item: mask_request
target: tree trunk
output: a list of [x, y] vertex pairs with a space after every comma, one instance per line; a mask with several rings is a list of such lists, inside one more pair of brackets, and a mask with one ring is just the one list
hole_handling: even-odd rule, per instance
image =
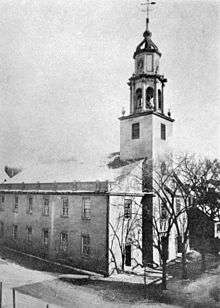
[[186, 251], [185, 246], [183, 243], [182, 256], [182, 279], [187, 279], [188, 277], [187, 270], [186, 255]]
[[167, 267], [166, 260], [162, 260], [162, 289], [165, 290], [167, 289]]
[[122, 272], [124, 272], [125, 258], [124, 253], [122, 253]]

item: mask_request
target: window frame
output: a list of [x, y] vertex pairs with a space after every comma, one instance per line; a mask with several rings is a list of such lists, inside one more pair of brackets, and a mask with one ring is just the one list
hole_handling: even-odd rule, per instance
[[91, 238], [89, 234], [81, 234], [81, 252], [82, 256], [87, 257], [89, 257], [91, 254]]
[[5, 195], [1, 194], [0, 197], [0, 211], [4, 211], [5, 207]]
[[[48, 247], [49, 245], [49, 229], [48, 228], [44, 228], [43, 231], [43, 243], [44, 247]], [[45, 238], [45, 233], [47, 233], [47, 241], [45, 241], [46, 237]]]
[[166, 125], [163, 123], [161, 123], [161, 140], [164, 140], [165, 142], [166, 138]]
[[[82, 219], [87, 220], [91, 220], [91, 208], [92, 202], [90, 197], [83, 197], [82, 200]], [[86, 202], [88, 202], [89, 200], [89, 204], [86, 204]]]
[[[30, 215], [33, 213], [33, 196], [29, 195], [28, 196], [28, 200], [27, 209], [26, 213]], [[29, 201], [32, 200], [31, 202]]]
[[[63, 231], [61, 232], [60, 233], [60, 239], [59, 248], [60, 252], [66, 253], [68, 250], [68, 243], [69, 239], [68, 232], [64, 231]], [[66, 236], [66, 240], [64, 242], [63, 234], [65, 238]]]
[[33, 230], [32, 226], [28, 226], [26, 227], [27, 231], [27, 241], [28, 243], [32, 243]]
[[18, 238], [18, 225], [14, 224], [13, 223], [12, 230], [12, 236], [13, 240], [17, 240]]
[[3, 238], [4, 236], [4, 222], [2, 221], [0, 221], [0, 238]]
[[132, 132], [131, 136], [132, 140], [139, 139], [140, 139], [140, 123], [138, 122], [134, 122], [136, 123], [132, 123]]
[[61, 213], [61, 217], [69, 217], [69, 198], [67, 197], [62, 197], [62, 206]]
[[18, 195], [15, 195], [14, 198], [14, 203], [13, 212], [17, 213], [18, 212], [19, 204], [19, 200]]
[[49, 216], [49, 211], [50, 213], [49, 206], [50, 200], [49, 196], [45, 197], [44, 195], [43, 200], [43, 206], [42, 215], [45, 216]]
[[124, 218], [127, 219], [131, 219], [132, 217], [132, 199], [124, 199]]

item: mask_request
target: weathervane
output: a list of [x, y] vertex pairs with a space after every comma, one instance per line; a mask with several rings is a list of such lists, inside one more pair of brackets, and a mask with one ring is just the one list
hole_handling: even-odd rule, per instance
[[150, 7], [151, 5], [155, 5], [157, 3], [154, 1], [147, 0], [147, 2], [143, 3], [140, 4], [147, 7], [145, 8], [147, 9], [142, 10], [143, 12], [147, 12], [146, 25], [146, 30], [148, 30], [149, 21], [149, 17]]

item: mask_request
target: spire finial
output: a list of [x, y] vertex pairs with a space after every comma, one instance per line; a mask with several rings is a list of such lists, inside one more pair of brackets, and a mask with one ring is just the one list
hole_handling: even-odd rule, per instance
[[150, 7], [151, 5], [155, 5], [156, 3], [156, 2], [148, 0], [145, 0], [148, 2], [142, 3], [140, 4], [147, 7], [145, 8], [147, 9], [143, 9], [142, 11], [147, 13], [146, 22], [146, 31], [149, 31], [149, 17]]

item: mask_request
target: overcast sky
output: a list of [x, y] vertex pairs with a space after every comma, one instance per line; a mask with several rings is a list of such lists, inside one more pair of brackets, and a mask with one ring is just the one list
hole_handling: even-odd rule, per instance
[[[119, 118], [123, 105], [128, 112], [129, 104], [129, 89], [126, 83], [134, 70], [133, 53], [137, 45], [141, 41], [145, 25], [145, 15], [141, 11], [140, 3], [144, 0], [83, 0], [0, 0], [0, 104], [1, 125], [0, 136], [0, 165], [23, 165], [37, 161], [71, 160], [73, 158], [95, 158], [101, 155], [119, 150]], [[151, 15], [150, 28], [153, 33], [152, 38], [162, 53], [160, 70], [168, 80], [165, 90], [165, 103], [175, 119], [174, 128], [174, 144], [176, 150], [194, 152], [216, 157], [220, 155], [219, 138], [219, 120], [220, 108], [219, 104], [220, 64], [220, 31], [219, 14], [220, 6], [214, 1], [164, 1], [158, 0]]]

